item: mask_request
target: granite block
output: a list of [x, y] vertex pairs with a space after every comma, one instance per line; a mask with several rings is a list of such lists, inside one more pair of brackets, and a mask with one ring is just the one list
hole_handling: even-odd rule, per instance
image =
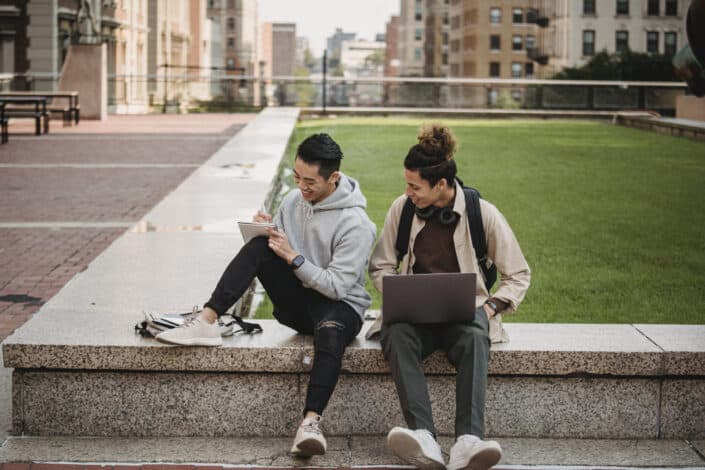
[[691, 376], [705, 376], [705, 325], [658, 325], [639, 324], [633, 325], [664, 351], [663, 358], [664, 366], [663, 375]]
[[[300, 335], [273, 320], [260, 320], [265, 333], [254, 335], [236, 335], [226, 339], [223, 348], [177, 348], [135, 335], [131, 327], [142, 319], [142, 314], [134, 305], [141, 294], [130, 295], [119, 290], [109, 295], [122, 299], [123, 307], [119, 313], [99, 305], [87, 305], [88, 299], [73, 307], [51, 303], [3, 343], [5, 366], [20, 368], [125, 370], [215, 371], [232, 372], [306, 372], [310, 366], [304, 360], [313, 356], [312, 337]], [[639, 333], [627, 325], [571, 325], [507, 324], [512, 339], [510, 343], [493, 345], [490, 366], [490, 375], [562, 376], [580, 374], [627, 376], [652, 376], [660, 373], [662, 352]], [[389, 370], [378, 341], [364, 339], [364, 330], [346, 350], [342, 366], [344, 371], [357, 374], [388, 374]], [[436, 352], [424, 361], [425, 371], [430, 374], [455, 375], [455, 371], [442, 352]], [[90, 286], [77, 279], [69, 289], [78, 296], [88, 296]], [[140, 283], [133, 279], [127, 284], [134, 286]], [[169, 300], [164, 300], [161, 308], [167, 308]], [[161, 300], [153, 299], [151, 304], [156, 306]], [[169, 299], [165, 293], [160, 299]]]
[[14, 432], [35, 435], [134, 436], [281, 436], [293, 434], [301, 417], [301, 378], [295, 374], [248, 374], [206, 373], [191, 375], [172, 373], [61, 372], [17, 371], [13, 375], [13, 384], [18, 390], [13, 404], [16, 418]]
[[[691, 443], [696, 451], [700, 453], [703, 456], [705, 456], [705, 440], [693, 440], [695, 441], [691, 441]], [[702, 459], [705, 460], [705, 457]]]
[[486, 412], [486, 433], [493, 436], [591, 438], [604, 439], [657, 438], [658, 429], [659, 381], [654, 379], [594, 378], [541, 378], [491, 377], [488, 386]]
[[705, 379], [690, 379], [678, 380], [664, 379], [661, 391], [662, 396], [661, 403], [661, 422], [660, 437], [668, 439], [680, 438], [689, 439], [705, 439]]
[[563, 439], [547, 440], [528, 438], [505, 438], [499, 440], [504, 452], [500, 465], [526, 465], [529, 461], [533, 465], [562, 465], [594, 467], [662, 467], [703, 466], [703, 461], [683, 440], [609, 440]]

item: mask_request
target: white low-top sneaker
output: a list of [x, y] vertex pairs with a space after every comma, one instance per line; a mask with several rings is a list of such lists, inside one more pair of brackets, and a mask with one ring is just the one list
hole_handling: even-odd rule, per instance
[[290, 453], [295, 456], [302, 457], [309, 457], [315, 455], [323, 455], [326, 451], [327, 444], [320, 427], [321, 416], [304, 419], [297, 431]]
[[158, 341], [171, 344], [193, 346], [218, 346], [222, 345], [222, 340], [220, 328], [217, 322], [211, 324], [197, 317], [193, 317], [188, 320], [181, 326], [159, 333], [156, 337]]
[[485, 470], [491, 468], [499, 462], [502, 456], [502, 452], [499, 443], [490, 440], [486, 441], [474, 435], [467, 434], [459, 437], [450, 450], [449, 462], [447, 468], [449, 470]]
[[440, 446], [429, 431], [424, 429], [412, 430], [400, 427], [394, 427], [389, 433], [387, 437], [387, 442], [389, 447], [394, 453], [398, 457], [404, 461], [422, 470], [445, 470], [445, 464]]

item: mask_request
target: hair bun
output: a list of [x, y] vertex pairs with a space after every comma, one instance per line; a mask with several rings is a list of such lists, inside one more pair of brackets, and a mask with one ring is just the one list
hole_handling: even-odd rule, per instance
[[425, 153], [436, 156], [441, 157], [446, 160], [451, 160], [456, 150], [456, 140], [449, 128], [439, 124], [432, 124], [421, 127], [418, 137], [419, 144]]

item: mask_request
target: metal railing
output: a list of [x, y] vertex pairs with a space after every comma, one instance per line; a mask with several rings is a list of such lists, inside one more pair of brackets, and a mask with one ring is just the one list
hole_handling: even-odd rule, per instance
[[[676, 98], [686, 93], [686, 83], [678, 82], [574, 81], [570, 80], [445, 78], [389, 77], [332, 77], [312, 76], [308, 77], [288, 76], [263, 77], [239, 75], [160, 74], [156, 75], [112, 75], [108, 77], [108, 101], [113, 112], [147, 111], [158, 112], [174, 112], [222, 110], [271, 106], [328, 107], [442, 108], [457, 109], [595, 110], [650, 110], [666, 115], [674, 115]], [[4, 76], [0, 77], [0, 87], [12, 89], [46, 90], [55, 87], [58, 82], [57, 76]]]

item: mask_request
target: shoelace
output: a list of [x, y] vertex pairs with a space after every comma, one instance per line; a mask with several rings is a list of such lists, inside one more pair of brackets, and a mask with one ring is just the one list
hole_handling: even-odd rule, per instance
[[319, 423], [316, 421], [311, 421], [307, 423], [302, 423], [301, 428], [306, 432], [308, 432], [318, 434], [322, 434], [322, 433], [319, 427]]

